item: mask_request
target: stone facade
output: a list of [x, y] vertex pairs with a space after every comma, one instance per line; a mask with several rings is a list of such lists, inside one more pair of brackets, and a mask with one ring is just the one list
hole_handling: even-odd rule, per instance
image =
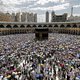
[[14, 13], [13, 12], [11, 18], [12, 16], [12, 22], [15, 22], [15, 18], [16, 14]]
[[11, 15], [8, 13], [4, 13], [0, 12], [0, 21], [8, 22], [12, 22]]
[[26, 22], [27, 14], [28, 13], [22, 12], [21, 18], [21, 22]]
[[0, 12], [0, 21], [5, 22], [3, 21], [10, 22], [37, 22], [37, 14], [29, 13], [25, 12], [19, 13], [21, 12], [15, 13], [11, 13], [13, 14], [8, 13], [4, 13]]
[[67, 21], [67, 13], [65, 13], [61, 15], [56, 15], [55, 12], [52, 12], [51, 17], [51, 22], [63, 22]]
[[69, 22], [74, 21], [80, 21], [80, 16], [70, 16], [69, 18], [68, 16], [68, 21], [71, 21]]
[[18, 13], [16, 13], [15, 20], [15, 22], [21, 22], [20, 16], [20, 12]]

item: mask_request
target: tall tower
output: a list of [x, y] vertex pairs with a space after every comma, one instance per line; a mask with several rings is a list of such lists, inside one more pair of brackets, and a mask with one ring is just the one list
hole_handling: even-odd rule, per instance
[[51, 13], [51, 22], [54, 22], [55, 20], [55, 12], [53, 10]]
[[27, 13], [26, 12], [22, 12], [21, 18], [21, 22], [26, 22], [27, 20], [26, 21], [27, 17]]
[[71, 8], [71, 16], [73, 16], [73, 5]]
[[47, 10], [46, 15], [46, 22], [49, 22], [49, 12]]
[[15, 22], [15, 15], [16, 17], [15, 13], [12, 13], [12, 21]]
[[19, 12], [17, 13], [16, 14], [16, 22], [20, 22], [21, 21], [20, 18], [20, 12]]
[[37, 22], [37, 14], [35, 12], [34, 17], [34, 22]]

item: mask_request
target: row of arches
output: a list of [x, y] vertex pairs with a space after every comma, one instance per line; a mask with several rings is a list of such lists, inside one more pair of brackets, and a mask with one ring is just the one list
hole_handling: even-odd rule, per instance
[[[30, 26], [32, 25], [27, 25], [26, 27], [33, 27], [37, 27], [36, 25]], [[12, 28], [12, 26], [11, 25], [7, 25], [6, 28]], [[13, 28], [19, 28], [19, 26], [18, 25], [14, 25]], [[4, 25], [0, 25], [0, 28], [5, 28]], [[25, 27], [24, 25], [21, 25], [20, 28], [25, 28]], [[43, 27], [47, 27], [47, 26], [48, 25], [44, 25]], [[43, 26], [41, 25], [37, 26], [39, 27], [41, 27]], [[48, 27], [52, 27], [52, 25], [49, 25]]]
[[[0, 35], [4, 35], [15, 34], [20, 34], [31, 33], [35, 33], [35, 29], [27, 29], [29, 28], [23, 29], [18, 29], [20, 28], [16, 29], [5, 29], [7, 30], [4, 29], [0, 30]], [[68, 29], [70, 28], [66, 29], [67, 28], [60, 29], [54, 28], [56, 29], [51, 29], [47, 32], [50, 33], [56, 33], [69, 34], [80, 35], [80, 30], [76, 28], [75, 30], [75, 28], [71, 29], [72, 28]], [[50, 32], [50, 30], [51, 30], [51, 31]]]
[[[67, 28], [71, 27], [76, 28], [79, 27], [75, 24], [72, 25], [72, 26], [69, 24], [66, 25], [66, 26], [63, 24], [61, 24], [60, 27], [62, 28], [67, 27], [65, 28], [69, 27]], [[10, 26], [12, 25], [3, 26], [5, 25], [0, 25], [0, 28], [19, 28], [19, 26], [18, 25]], [[55, 27], [59, 27], [59, 25], [55, 24], [54, 26], [50, 25], [46, 26], [48, 25], [44, 25], [42, 26], [43, 25], [38, 25], [38, 27]], [[26, 27], [33, 27], [37, 27], [36, 25], [30, 26], [32, 25], [27, 25]], [[25, 28], [25, 27], [24, 25], [21, 25], [20, 28]]]
[[0, 35], [4, 35], [17, 34], [23, 34], [30, 33], [34, 33], [34, 30], [30, 29], [9, 29], [5, 30], [0, 30]]
[[74, 29], [61, 29], [60, 31], [59, 29], [57, 33], [67, 34], [80, 35], [80, 30]]

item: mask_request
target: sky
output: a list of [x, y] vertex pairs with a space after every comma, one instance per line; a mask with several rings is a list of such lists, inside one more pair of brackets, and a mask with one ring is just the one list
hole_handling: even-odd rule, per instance
[[11, 12], [9, 13], [16, 12], [31, 12], [39, 14], [38, 15], [38, 20], [39, 22], [43, 21], [44, 23], [45, 19], [45, 15], [46, 11], [49, 11], [50, 15], [52, 11], [55, 11], [56, 14], [59, 14], [68, 13], [68, 17], [69, 16], [71, 12], [71, 7], [73, 6], [74, 13], [73, 11], [74, 15], [75, 15], [79, 16], [80, 14], [80, 0], [0, 0], [0, 11], [3, 12]]

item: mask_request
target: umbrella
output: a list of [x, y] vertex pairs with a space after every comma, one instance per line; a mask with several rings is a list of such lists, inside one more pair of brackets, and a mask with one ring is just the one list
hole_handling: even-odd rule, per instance
[[80, 80], [80, 75], [78, 77]]
[[43, 77], [43, 74], [40, 74], [40, 77]]
[[80, 80], [80, 76], [78, 76], [77, 75], [76, 80]]
[[40, 74], [36, 74], [36, 78], [39, 78], [40, 76]]

